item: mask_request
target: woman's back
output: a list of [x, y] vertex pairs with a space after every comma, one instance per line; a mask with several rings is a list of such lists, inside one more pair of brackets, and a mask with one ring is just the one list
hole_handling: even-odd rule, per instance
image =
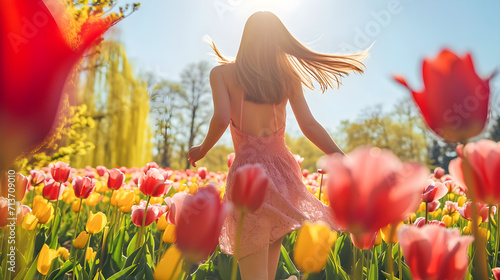
[[288, 99], [285, 97], [281, 103], [275, 104], [273, 110], [273, 104], [260, 104], [245, 100], [241, 100], [245, 90], [237, 82], [234, 63], [221, 66], [224, 79], [228, 91], [230, 102], [230, 115], [233, 125], [244, 133], [259, 137], [263, 137], [271, 135], [283, 127], [286, 121], [286, 106]]

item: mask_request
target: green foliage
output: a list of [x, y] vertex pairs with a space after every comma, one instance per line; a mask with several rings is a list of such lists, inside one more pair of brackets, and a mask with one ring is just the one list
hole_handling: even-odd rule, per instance
[[148, 120], [149, 110], [149, 97], [145, 84], [134, 77], [123, 47], [117, 42], [110, 40], [102, 43], [99, 52], [88, 57], [84, 64], [86, 71], [83, 76], [82, 86], [79, 95], [80, 102], [89, 107], [87, 116], [93, 119], [96, 126], [85, 130], [89, 140], [95, 144], [95, 148], [92, 153], [73, 156], [71, 163], [73, 167], [78, 167], [103, 165], [108, 167], [121, 166], [141, 166], [152, 160], [151, 128]]
[[320, 157], [326, 155], [309, 140], [304, 136], [293, 138], [286, 134], [285, 138], [286, 144], [292, 153], [292, 154], [296, 154], [300, 155], [304, 159], [301, 165], [301, 169], [307, 169], [311, 172], [316, 172], [317, 168], [316, 163]]

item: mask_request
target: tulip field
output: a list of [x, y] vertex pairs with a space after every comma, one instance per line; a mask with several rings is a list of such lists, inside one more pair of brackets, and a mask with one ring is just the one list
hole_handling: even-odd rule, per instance
[[[218, 246], [220, 222], [232, 207], [238, 208], [246, 202], [236, 202], [230, 207], [221, 203], [225, 188], [225, 173], [209, 171], [202, 167], [195, 170], [171, 170], [152, 163], [140, 168], [107, 168], [102, 166], [73, 169], [67, 163], [59, 162], [27, 174], [6, 174], [2, 179], [2, 196], [0, 200], [0, 221], [2, 240], [1, 279], [228, 279], [240, 277], [234, 270], [232, 256], [221, 253]], [[293, 275], [306, 279], [484, 279], [498, 277], [499, 217], [494, 201], [495, 189], [486, 188], [475, 193], [476, 197], [492, 198], [490, 203], [472, 203], [463, 179], [471, 175], [476, 180], [498, 176], [475, 168], [464, 173], [464, 160], [480, 166], [500, 152], [500, 144], [487, 140], [458, 147], [461, 156], [450, 163], [451, 176], [438, 167], [431, 173], [421, 165], [402, 163], [389, 151], [366, 147], [355, 150], [347, 158], [330, 156], [319, 173], [303, 170], [303, 181], [308, 190], [324, 203], [330, 205], [341, 231], [334, 231], [324, 222], [304, 222], [302, 229], [287, 234], [283, 241], [276, 279], [286, 279]], [[16, 214], [13, 220], [10, 216], [9, 182], [14, 182], [19, 200], [15, 204]], [[10, 235], [15, 236], [16, 244], [13, 258], [8, 253]], [[11, 260], [15, 260], [14, 271], [10, 270]], [[266, 193], [253, 193], [258, 199]], [[335, 200], [341, 194], [345, 201]], [[372, 176], [357, 176], [369, 172]]]

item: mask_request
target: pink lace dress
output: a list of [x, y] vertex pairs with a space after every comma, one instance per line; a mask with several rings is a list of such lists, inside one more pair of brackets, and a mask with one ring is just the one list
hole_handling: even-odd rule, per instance
[[[286, 146], [284, 137], [285, 125], [272, 134], [264, 137], [259, 137], [245, 133], [231, 122], [230, 126], [235, 153], [235, 158], [229, 170], [226, 181], [226, 189], [223, 201], [230, 201], [235, 180], [235, 170], [246, 164], [253, 163], [260, 163], [267, 171], [271, 181], [262, 206], [255, 212], [246, 214], [244, 219], [239, 256], [243, 257], [259, 251], [263, 246], [267, 246], [287, 234], [300, 228], [304, 220], [318, 221], [322, 220], [329, 224], [332, 229], [336, 228], [330, 209], [310, 193], [302, 182], [302, 174], [298, 163]], [[223, 225], [219, 239], [221, 251], [227, 254], [233, 255], [240, 211], [235, 208], [227, 217]], [[241, 113], [243, 109], [243, 94], [241, 94]], [[273, 104], [275, 123], [277, 124], [275, 109]], [[240, 127], [242, 123], [242, 116], [240, 112]]]

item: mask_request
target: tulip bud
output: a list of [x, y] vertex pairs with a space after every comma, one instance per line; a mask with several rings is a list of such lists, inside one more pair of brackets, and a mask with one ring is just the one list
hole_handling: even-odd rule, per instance
[[382, 239], [387, 243], [391, 243], [396, 244], [398, 241], [397, 236], [397, 232], [399, 228], [403, 225], [403, 222], [399, 222], [401, 223], [397, 224], [395, 229], [393, 229], [393, 225], [391, 224], [381, 229], [381, 231]]
[[107, 219], [105, 215], [101, 212], [94, 214], [93, 214], [91, 210], [86, 226], [86, 231], [89, 233], [94, 234], [98, 233], [103, 229], [107, 222]]
[[442, 222], [447, 226], [445, 227], [450, 227], [453, 223], [453, 219], [452, 217], [448, 215], [444, 215], [442, 218]]
[[87, 262], [88, 262], [95, 259], [96, 254], [97, 253], [92, 251], [94, 250], [90, 247], [88, 247], [86, 253], [85, 258]]
[[166, 213], [164, 213], [158, 218], [157, 223], [157, 227], [159, 231], [164, 231], [168, 224], [168, 223], [166, 219]]
[[331, 230], [327, 224], [321, 221], [314, 223], [307, 221], [303, 224], [303, 228], [299, 232], [295, 245], [294, 256], [294, 261], [302, 270], [314, 273], [319, 272], [324, 268], [329, 253], [332, 246], [335, 242], [337, 238], [337, 233]]
[[114, 190], [118, 190], [123, 185], [125, 178], [125, 176], [123, 172], [122, 172], [118, 169], [115, 168], [111, 170], [108, 170], [109, 178], [108, 176], [107, 187], [110, 189]]
[[181, 257], [181, 253], [176, 245], [169, 247], [165, 253], [161, 258], [159, 263], [154, 273], [154, 280], [160, 280], [177, 279], [182, 271], [183, 261]]
[[270, 184], [266, 170], [259, 164], [248, 164], [241, 167], [236, 170], [235, 180], [232, 197], [233, 198], [233, 202], [236, 206], [241, 208], [250, 212], [254, 212], [261, 206], [264, 201], [265, 195]]
[[71, 169], [69, 164], [67, 163], [62, 162], [58, 161], [60, 162], [49, 164], [50, 174], [51, 172], [52, 178], [52, 179], [60, 184], [66, 182], [68, 179], [70, 175]]
[[64, 260], [68, 260], [69, 258], [69, 253], [68, 249], [67, 249], [63, 247], [59, 247], [57, 250], [57, 255], [61, 257]]
[[169, 223], [167, 223], [167, 225], [163, 234], [162, 237], [163, 242], [171, 244], [174, 244], [176, 241], [175, 225], [173, 225]]
[[43, 244], [43, 246], [38, 256], [37, 265], [37, 269], [40, 274], [45, 275], [47, 274], [49, 270], [53, 260], [57, 257], [57, 253], [56, 250], [51, 249], [46, 245], [48, 244]]
[[74, 246], [78, 249], [81, 249], [85, 247], [87, 243], [89, 236], [89, 235], [86, 231], [82, 231], [73, 242]]
[[31, 213], [28, 213], [24, 216], [22, 224], [23, 229], [27, 230], [28, 231], [35, 229], [37, 224], [38, 224], [38, 218], [36, 218], [36, 216]]

